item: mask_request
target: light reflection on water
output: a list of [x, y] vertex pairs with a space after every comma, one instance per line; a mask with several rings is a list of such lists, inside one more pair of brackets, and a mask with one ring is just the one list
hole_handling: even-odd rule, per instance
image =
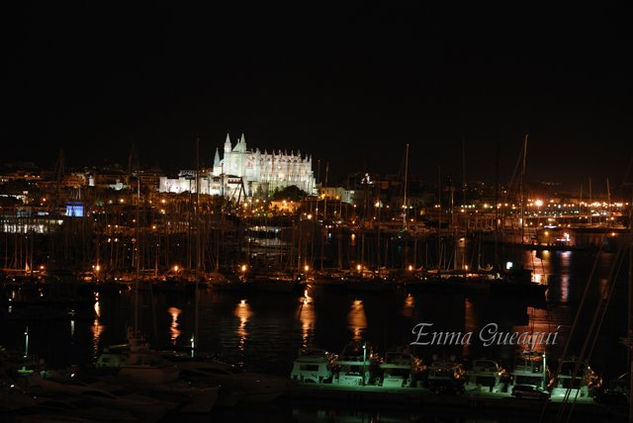
[[[516, 264], [523, 256], [526, 267], [554, 276], [548, 285], [551, 302], [546, 310], [526, 306], [524, 299], [513, 297], [465, 296], [458, 293], [443, 294], [423, 293], [408, 294], [402, 291], [386, 293], [342, 294], [315, 287], [301, 295], [253, 294], [242, 297], [209, 289], [201, 291], [200, 308], [200, 336], [196, 343], [201, 352], [220, 353], [229, 360], [241, 362], [250, 370], [287, 374], [299, 348], [310, 346], [319, 347], [338, 353], [352, 339], [365, 339], [382, 353], [388, 348], [407, 345], [413, 340], [411, 332], [414, 325], [421, 322], [433, 322], [434, 330], [469, 331], [477, 332], [485, 323], [498, 322], [500, 331], [554, 331], [557, 325], [563, 325], [559, 339], [563, 344], [595, 257], [591, 254], [517, 251]], [[7, 329], [3, 343], [14, 349], [23, 350], [25, 324], [29, 326], [32, 350], [54, 365], [65, 365], [93, 359], [104, 346], [125, 342], [125, 329], [131, 323], [133, 298], [132, 292], [96, 294], [87, 316], [75, 316], [75, 337], [70, 336], [68, 315], [58, 319], [30, 321], [14, 320], [0, 321]], [[188, 334], [193, 332], [194, 316], [192, 296], [174, 293], [154, 293], [155, 306], [151, 303], [148, 293], [141, 303], [141, 330], [155, 348], [188, 344]], [[626, 353], [619, 343], [621, 319], [625, 312], [625, 296], [615, 293], [611, 306], [616, 308], [607, 315], [602, 336], [597, 344], [592, 366], [604, 372], [606, 377], [620, 374]], [[518, 348], [484, 348], [474, 343], [466, 348], [460, 346], [449, 351], [467, 360], [482, 357], [493, 358], [511, 365]], [[600, 256], [598, 273], [589, 293], [592, 302], [601, 296], [600, 280], [607, 277], [611, 255]], [[588, 327], [593, 312], [581, 314], [579, 327]], [[577, 355], [583, 342], [580, 338], [570, 347]], [[179, 310], [176, 317], [170, 310], [170, 306]], [[616, 284], [616, 289], [627, 289], [624, 284]], [[157, 328], [154, 334], [154, 320]]]
[[172, 319], [170, 327], [170, 338], [173, 345], [176, 345], [178, 338], [181, 334], [181, 331], [177, 328], [179, 327], [178, 318], [182, 311], [182, 310], [176, 307], [169, 307], [168, 312], [171, 316]]
[[[513, 327], [513, 332], [517, 332], [522, 333], [526, 332], [532, 335], [543, 333], [555, 333], [557, 325], [552, 321], [548, 310], [532, 307], [528, 307], [527, 312], [529, 320], [527, 325], [517, 325]], [[529, 341], [527, 344], [517, 345], [518, 352], [531, 351], [541, 353], [545, 351], [546, 344], [537, 341], [533, 342]]]
[[561, 277], [560, 301], [563, 303], [567, 303], [569, 299], [569, 275], [567, 274], [562, 274]]
[[301, 331], [302, 343], [300, 347], [305, 348], [313, 346], [311, 340], [314, 333], [316, 320], [316, 316], [314, 306], [311, 302], [301, 302], [299, 308], [299, 319], [301, 323]]
[[413, 315], [415, 308], [415, 298], [412, 294], [408, 294], [406, 298], [405, 299], [404, 304], [402, 310], [402, 315], [408, 318], [414, 317], [413, 316]]
[[367, 321], [365, 311], [362, 300], [354, 300], [351, 305], [350, 310], [348, 314], [348, 327], [352, 330], [353, 336], [353, 340], [358, 341], [362, 340], [363, 334], [367, 327]]
[[249, 333], [246, 328], [246, 326], [249, 320], [253, 315], [249, 305], [245, 299], [241, 299], [235, 307], [234, 314], [239, 320], [239, 324], [236, 331], [239, 340], [237, 348], [241, 353], [245, 353], [245, 346]]
[[[475, 333], [478, 329], [477, 324], [477, 318], [475, 308], [472, 303], [468, 298], [464, 298], [464, 306], [465, 310], [464, 315], [464, 332], [471, 332]], [[463, 349], [463, 355], [467, 358], [470, 354], [470, 344], [464, 344]]]
[[94, 292], [95, 303], [93, 308], [94, 310], [94, 320], [91, 326], [92, 342], [92, 358], [96, 360], [99, 354], [100, 346], [100, 342], [101, 336], [104, 330], [105, 330], [105, 326], [100, 324], [101, 310], [101, 304], [99, 298], [99, 292]]

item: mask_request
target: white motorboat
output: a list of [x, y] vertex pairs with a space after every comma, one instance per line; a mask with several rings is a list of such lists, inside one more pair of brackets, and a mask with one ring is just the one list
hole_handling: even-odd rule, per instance
[[291, 379], [301, 383], [331, 383], [333, 375], [331, 365], [333, 358], [331, 354], [326, 351], [321, 349], [312, 348], [300, 352], [299, 357], [294, 361], [291, 373]]
[[[602, 380], [591, 368], [587, 363], [578, 363], [575, 359], [563, 361], [560, 365], [560, 370], [557, 376], [550, 383], [552, 387], [551, 394], [551, 398], [563, 398], [566, 396], [571, 402], [578, 398], [585, 398], [590, 396], [590, 391], [594, 388], [599, 388], [602, 384]], [[575, 378], [574, 371], [577, 364], [579, 364]]]
[[348, 385], [357, 386], [366, 385], [370, 382], [371, 376], [371, 371], [375, 364], [371, 350], [367, 343], [356, 342], [352, 342], [345, 347], [340, 355], [334, 362], [335, 369], [332, 384], [337, 385]]
[[533, 385], [543, 389], [547, 388], [548, 371], [545, 354], [542, 356], [536, 353], [527, 352], [523, 354], [521, 363], [515, 365], [510, 374], [510, 378], [509, 391], [511, 392], [515, 385]]
[[506, 383], [509, 379], [509, 375], [506, 370], [501, 367], [496, 361], [484, 359], [478, 359], [473, 361], [472, 368], [466, 371], [466, 380], [464, 385], [465, 391], [471, 391], [492, 392], [494, 393], [503, 391]]
[[407, 351], [392, 351], [385, 354], [384, 362], [380, 364], [380, 368], [383, 372], [382, 377], [381, 386], [389, 388], [401, 388], [414, 387], [418, 384], [415, 378], [415, 374], [422, 370], [421, 360], [415, 357]]
[[145, 340], [132, 330], [128, 330], [128, 344], [116, 345], [105, 348], [103, 353], [99, 356], [96, 362], [96, 367], [118, 369], [118, 376], [125, 381], [140, 384], [162, 384], [172, 382], [178, 379], [179, 372], [177, 367], [161, 358], [157, 352], [151, 350]]

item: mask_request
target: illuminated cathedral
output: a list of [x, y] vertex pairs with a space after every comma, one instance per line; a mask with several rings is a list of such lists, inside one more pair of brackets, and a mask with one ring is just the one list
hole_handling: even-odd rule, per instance
[[[316, 184], [312, 169], [312, 158], [308, 155], [302, 156], [299, 151], [290, 153], [279, 151], [260, 151], [258, 147], [254, 150], [248, 150], [244, 134], [239, 139], [233, 146], [228, 133], [223, 148], [223, 155], [221, 159], [219, 149], [216, 148], [212, 170], [201, 171], [199, 183], [201, 194], [233, 196], [235, 192], [241, 190], [245, 196], [260, 195], [270, 195], [276, 190], [291, 186], [296, 186], [309, 194], [314, 194], [316, 190]], [[195, 172], [187, 171], [181, 171], [177, 179], [160, 178], [159, 191], [178, 193], [187, 191], [196, 192]]]

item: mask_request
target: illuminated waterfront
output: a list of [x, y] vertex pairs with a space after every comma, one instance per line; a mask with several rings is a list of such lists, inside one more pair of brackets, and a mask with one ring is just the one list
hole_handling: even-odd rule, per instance
[[[401, 291], [385, 294], [339, 294], [312, 287], [307, 290], [309, 296], [259, 293], [249, 295], [215, 292], [211, 289], [200, 291], [200, 351], [217, 353], [250, 369], [286, 375], [300, 347], [314, 346], [338, 352], [352, 339], [366, 339], [380, 352], [395, 346], [408, 344], [414, 340], [411, 330], [418, 322], [433, 322], [437, 328], [448, 331], [478, 330], [484, 323], [495, 322], [508, 331], [552, 331], [561, 324], [560, 339], [564, 342], [595, 255], [588, 252], [541, 252], [517, 251], [517, 258], [522, 257], [528, 267], [533, 261], [536, 274], [549, 282], [548, 303], [546, 307], [535, 306], [520, 298], [434, 294], [429, 293], [411, 294]], [[94, 309], [90, 313], [45, 320], [18, 318], [4, 310], [4, 337], [8, 347], [23, 349], [25, 326], [29, 326], [30, 352], [42, 356], [53, 366], [90, 362], [104, 346], [124, 342], [125, 329], [131, 322], [132, 291], [125, 291], [120, 294], [95, 294]], [[190, 294], [154, 292], [153, 299], [146, 291], [141, 300], [141, 328], [153, 345], [164, 348], [189, 346], [193, 335], [194, 297]], [[620, 281], [616, 287], [616, 299], [608, 314], [591, 364], [608, 378], [618, 376], [623, 370], [626, 352], [617, 340], [622, 334], [612, 322], [621, 321], [626, 311], [623, 299], [626, 285]], [[505, 346], [484, 347], [474, 340], [471, 346], [452, 346], [418, 351], [428, 360], [433, 353], [454, 354], [466, 361], [482, 356], [493, 357], [511, 366], [518, 350]], [[599, 260], [599, 280], [605, 280], [613, 254], [604, 253]], [[599, 283], [589, 295], [592, 303], [602, 294]], [[581, 325], [589, 323], [590, 315], [582, 315]], [[583, 340], [579, 338], [573, 344], [578, 350]], [[555, 357], [559, 347], [553, 347], [549, 354]]]

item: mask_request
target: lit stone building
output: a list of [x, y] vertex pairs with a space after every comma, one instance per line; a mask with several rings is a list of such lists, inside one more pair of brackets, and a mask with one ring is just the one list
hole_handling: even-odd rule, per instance
[[[212, 170], [201, 171], [199, 185], [201, 194], [223, 195], [232, 197], [241, 191], [244, 196], [260, 195], [270, 195], [277, 189], [281, 189], [293, 185], [310, 194], [314, 194], [316, 189], [312, 166], [312, 160], [310, 156], [303, 157], [300, 152], [288, 154], [280, 151], [268, 153], [265, 149], [262, 153], [258, 148], [254, 150], [247, 149], [244, 133], [233, 147], [228, 133], [223, 148], [223, 155], [220, 159], [220, 151], [216, 149]], [[187, 191], [195, 192], [196, 188], [195, 177], [195, 172], [187, 171], [181, 171], [177, 179], [160, 178], [159, 191], [178, 193]]]

